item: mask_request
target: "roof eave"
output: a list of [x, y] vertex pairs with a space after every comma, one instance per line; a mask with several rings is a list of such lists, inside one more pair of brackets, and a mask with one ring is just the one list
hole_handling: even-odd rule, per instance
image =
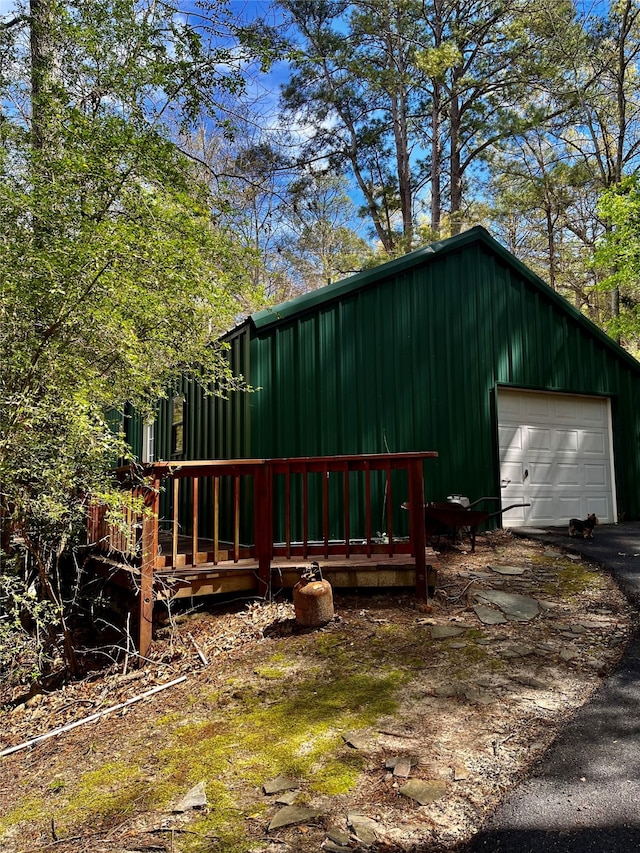
[[436, 258], [475, 243], [483, 244], [502, 259], [505, 264], [516, 271], [546, 297], [567, 313], [588, 332], [610, 349], [640, 374], [640, 363], [635, 358], [565, 299], [490, 235], [483, 226], [476, 226], [460, 234], [429, 245], [371, 269], [363, 271], [340, 281], [253, 314], [246, 320], [258, 331], [262, 330], [308, 312], [321, 305], [330, 303], [352, 292], [369, 287], [383, 279], [400, 273]]

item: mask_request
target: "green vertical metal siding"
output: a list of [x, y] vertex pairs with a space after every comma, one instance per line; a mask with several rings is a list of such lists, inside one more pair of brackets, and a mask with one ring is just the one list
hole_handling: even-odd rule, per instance
[[[197, 383], [182, 381], [173, 391], [185, 397], [185, 449], [179, 457], [171, 455], [171, 399], [160, 402], [156, 435], [157, 459], [255, 458], [435, 450], [441, 455], [425, 464], [426, 498], [437, 501], [456, 491], [472, 498], [499, 493], [496, 393], [499, 386], [605, 396], [611, 399], [619, 513], [630, 520], [640, 516], [640, 366], [479, 228], [256, 315], [228, 336], [230, 364], [256, 389], [253, 393], [233, 392], [228, 401], [204, 393]], [[376, 478], [374, 506], [381, 508], [384, 498], [381, 478]], [[393, 480], [394, 504], [404, 500], [402, 480]]]
[[[251, 394], [243, 391], [230, 391], [225, 399], [216, 393], [213, 386], [205, 387], [193, 379], [183, 378], [168, 390], [166, 398], [159, 402], [156, 421], [156, 460], [175, 461], [240, 458], [248, 456], [250, 428], [250, 408]], [[249, 380], [249, 330], [245, 327], [227, 336], [228, 358], [233, 374]], [[211, 536], [213, 498], [211, 480], [201, 482], [199, 498], [200, 535]], [[182, 453], [172, 453], [172, 402], [175, 397], [184, 397], [184, 444]], [[222, 538], [232, 538], [232, 483], [226, 478], [222, 483], [220, 528]], [[192, 502], [188, 487], [180, 486], [180, 508], [181, 530], [184, 534], [190, 534]], [[161, 497], [161, 518], [171, 519], [171, 495], [164, 491]], [[250, 523], [249, 514], [244, 512], [241, 535], [247, 540]], [[250, 496], [245, 486], [241, 497], [248, 504]]]
[[[156, 426], [156, 460], [179, 461], [201, 459], [224, 459], [245, 457], [249, 443], [251, 394], [241, 391], [230, 391], [226, 398], [219, 395], [212, 386], [205, 387], [193, 379], [181, 378], [167, 393], [167, 397], [158, 403]], [[246, 327], [228, 339], [228, 359], [234, 375], [242, 375], [249, 381], [249, 331]], [[184, 416], [184, 445], [182, 453], [172, 453], [172, 424], [171, 415], [172, 401], [177, 395], [185, 399]]]
[[629, 518], [640, 518], [640, 443], [640, 367], [617, 349], [549, 289], [490, 239], [481, 235], [449, 250], [445, 242], [440, 250], [403, 265], [391, 264], [358, 277], [358, 286], [327, 290], [308, 300], [298, 300], [301, 310], [255, 326], [251, 343], [252, 380], [263, 389], [251, 398], [252, 452], [260, 457], [423, 450], [438, 450], [441, 458], [425, 466], [427, 498], [438, 500], [455, 491], [475, 497], [500, 493], [496, 435], [495, 389], [500, 385], [612, 397], [619, 509]]

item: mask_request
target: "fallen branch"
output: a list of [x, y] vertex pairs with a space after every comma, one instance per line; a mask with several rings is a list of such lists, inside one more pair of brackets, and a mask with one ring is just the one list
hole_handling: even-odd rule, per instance
[[84, 833], [81, 835], [64, 837], [42, 845], [32, 846], [27, 850], [23, 849], [18, 853], [34, 853], [34, 851], [46, 850], [61, 844], [74, 842], [89, 838], [107, 834], [109, 830], [101, 830], [89, 833]]
[[129, 659], [130, 639], [130, 620], [131, 614], [129, 611], [127, 614], [126, 631], [126, 635], [127, 645], [124, 662], [123, 671], [122, 675], [126, 676], [128, 668]]
[[96, 720], [109, 714], [122, 709], [154, 694], [176, 685], [186, 680], [187, 676], [182, 676], [172, 681], [164, 684], [158, 685], [143, 693], [133, 697], [123, 702], [105, 709], [85, 718], [78, 720], [34, 738], [15, 746], [10, 747], [0, 751], [0, 758], [37, 744], [47, 739], [80, 726]]
[[208, 666], [208, 660], [198, 644], [197, 643], [190, 632], [188, 632], [187, 636], [193, 645], [204, 666]]

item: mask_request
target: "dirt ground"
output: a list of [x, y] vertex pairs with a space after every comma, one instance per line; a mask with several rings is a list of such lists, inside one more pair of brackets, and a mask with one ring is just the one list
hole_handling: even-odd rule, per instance
[[[208, 602], [195, 613], [179, 616], [158, 632], [147, 667], [124, 673], [124, 660], [55, 692], [2, 708], [1, 750], [107, 709], [184, 675], [187, 679], [159, 693], [0, 759], [0, 848], [7, 853], [41, 850], [74, 853], [141, 851], [237, 853], [372, 850], [399, 853], [452, 850], [477, 830], [496, 805], [541, 757], [566, 719], [586, 701], [622, 655], [634, 614], [606, 571], [533, 542], [498, 532], [479, 537], [475, 555], [464, 546], [441, 546], [438, 592], [426, 605], [399, 591], [334, 592], [335, 619], [319, 630], [297, 627], [292, 604], [285, 600], [222, 607]], [[538, 602], [535, 612], [506, 616], [500, 605], [481, 597], [483, 592], [524, 596]], [[207, 801], [181, 812], [174, 811], [179, 800], [196, 785]], [[265, 794], [265, 784], [285, 776], [285, 793]], [[278, 829], [277, 818], [294, 821]]]

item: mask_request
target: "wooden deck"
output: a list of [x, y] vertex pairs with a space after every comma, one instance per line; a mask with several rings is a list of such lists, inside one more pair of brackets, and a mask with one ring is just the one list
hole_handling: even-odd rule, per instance
[[[254, 559], [245, 557], [237, 562], [226, 560], [215, 565], [208, 563], [176, 569], [172, 567], [157, 570], [154, 574], [154, 601], [211, 596], [245, 592], [257, 596], [259, 563]], [[375, 554], [371, 557], [357, 556], [348, 559], [338, 556], [316, 559], [324, 577], [336, 589], [379, 588], [403, 588], [415, 590], [416, 560], [408, 555]], [[301, 575], [310, 566], [311, 560], [276, 558], [271, 563], [271, 594], [275, 595], [281, 590], [291, 590], [300, 579]], [[127, 588], [136, 589], [140, 583], [141, 573], [139, 567], [129, 566], [104, 557], [96, 557], [92, 564], [108, 579]], [[428, 547], [425, 558], [430, 588], [435, 586], [435, 572], [438, 566], [437, 555]]]
[[[150, 464], [140, 473], [129, 468], [120, 470], [123, 486], [122, 520], [117, 526], [107, 520], [106, 508], [96, 503], [91, 508], [87, 535], [94, 548], [92, 563], [112, 580], [138, 591], [138, 648], [143, 656], [151, 641], [154, 600], [243, 592], [267, 599], [274, 591], [293, 587], [311, 562], [317, 562], [327, 580], [337, 588], [372, 587], [412, 587], [419, 598], [426, 598], [433, 579], [427, 572], [437, 564], [432, 551], [426, 548], [424, 513], [424, 463], [438, 454], [429, 452], [258, 460], [199, 461]], [[373, 533], [372, 504], [379, 504], [382, 493], [384, 535]], [[409, 513], [395, 512], [408, 499]], [[228, 539], [223, 539], [221, 529], [228, 529]]]

